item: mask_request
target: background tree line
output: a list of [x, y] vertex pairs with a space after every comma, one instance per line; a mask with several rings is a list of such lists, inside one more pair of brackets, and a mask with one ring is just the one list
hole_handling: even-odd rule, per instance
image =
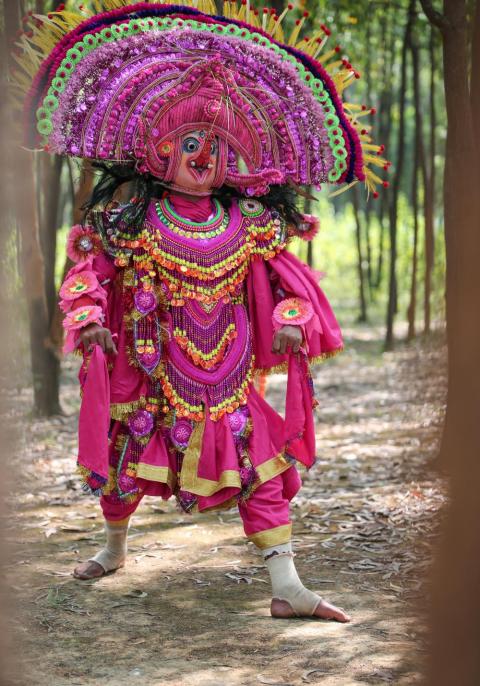
[[[346, 92], [346, 98], [372, 107], [376, 114], [364, 118], [366, 125], [371, 125], [374, 140], [385, 145], [387, 158], [393, 163], [389, 172], [378, 171], [390, 186], [380, 190], [379, 198], [367, 198], [362, 185], [328, 200], [323, 189], [318, 206], [307, 200], [306, 210], [319, 214], [324, 228], [310, 246], [297, 247], [310, 264], [339, 274], [329, 282], [328, 296], [335, 302], [335, 292], [349, 293], [349, 306], [345, 316], [364, 323], [386, 321], [385, 347], [390, 350], [395, 344], [394, 323], [397, 318], [408, 320], [407, 338], [430, 332], [433, 318], [442, 318], [444, 297], [444, 248], [442, 198], [442, 173], [446, 126], [442, 80], [441, 33], [428, 20], [418, 0], [378, 1], [355, 3], [344, 0], [301, 0], [297, 10], [310, 12], [304, 26], [307, 33], [324, 24], [330, 28], [329, 47], [341, 42], [341, 56], [352, 61], [361, 78]], [[24, 153], [17, 246], [20, 272], [24, 275], [30, 333], [36, 412], [42, 416], [59, 412], [59, 350], [62, 333], [57, 303], [58, 282], [64, 269], [64, 234], [58, 230], [80, 220], [81, 206], [91, 189], [92, 177], [87, 164], [79, 171], [75, 163], [53, 155]], [[23, 18], [30, 12], [42, 14], [55, 10], [58, 2], [49, 0], [3, 1], [5, 36], [3, 48], [7, 62], [15, 67], [11, 52], [14, 35], [29, 28]], [[299, 13], [293, 11], [287, 21], [293, 22]], [[337, 248], [346, 244], [344, 256]], [[284, 4], [276, 2], [277, 12]], [[323, 218], [331, 212], [331, 221]], [[325, 243], [330, 241], [331, 255]]]

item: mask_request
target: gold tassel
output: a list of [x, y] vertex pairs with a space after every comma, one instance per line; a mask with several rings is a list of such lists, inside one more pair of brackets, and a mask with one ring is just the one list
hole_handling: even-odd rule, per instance
[[377, 184], [383, 184], [383, 179], [382, 179], [372, 171], [372, 170], [365, 166], [364, 171], [369, 181], [373, 182]]
[[[363, 157], [365, 162], [384, 168], [388, 163], [388, 161], [384, 158], [380, 156], [375, 156], [367, 154], [366, 153]], [[365, 146], [362, 146], [362, 150], [363, 148]]]
[[302, 29], [305, 22], [306, 18], [307, 17], [303, 16], [302, 17], [299, 21], [299, 22], [293, 29], [291, 33], [288, 41], [288, 45], [291, 46], [295, 47], [300, 33]]
[[337, 52], [335, 48], [333, 48], [325, 53], [322, 57], [317, 60], [322, 64], [324, 64], [335, 55], [337, 54]]
[[348, 190], [356, 184], [358, 183], [358, 179], [356, 179], [346, 186], [343, 187], [333, 192], [328, 195], [328, 199], [339, 195]]
[[195, 423], [183, 460], [180, 478], [180, 484], [182, 488], [188, 491], [194, 489], [196, 485], [198, 464], [202, 446], [205, 426], [205, 420]]
[[288, 5], [279, 16], [276, 22], [272, 32], [272, 37], [275, 37], [277, 33], [279, 33], [281, 29], [281, 25], [283, 20], [287, 14], [290, 10], [289, 11]]

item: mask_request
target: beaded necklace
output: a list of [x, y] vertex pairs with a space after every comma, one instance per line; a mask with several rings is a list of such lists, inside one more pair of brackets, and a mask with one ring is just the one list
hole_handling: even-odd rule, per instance
[[155, 203], [156, 213], [161, 222], [176, 234], [181, 236], [199, 240], [212, 238], [222, 234], [226, 229], [229, 223], [229, 215], [217, 199], [213, 199], [216, 211], [214, 217], [204, 222], [194, 222], [179, 216], [171, 206], [167, 198], [166, 198]]

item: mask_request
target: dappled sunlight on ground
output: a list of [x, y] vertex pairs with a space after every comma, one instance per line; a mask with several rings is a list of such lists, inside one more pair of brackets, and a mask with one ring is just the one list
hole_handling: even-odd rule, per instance
[[[310, 471], [302, 474], [304, 486], [291, 507], [297, 568], [305, 584], [353, 616], [350, 625], [316, 620], [274, 620], [269, 616], [269, 576], [254, 546], [245, 542], [240, 519], [235, 510], [189, 516], [179, 512], [174, 503], [146, 497], [132, 523], [127, 567], [93, 582], [77, 582], [70, 575], [75, 564], [91, 555], [103, 541], [103, 523], [97, 500], [81, 491], [74, 472], [78, 399], [74, 361], [65, 364], [62, 404], [67, 414], [47, 421], [30, 420], [16, 462], [21, 475], [5, 534], [17, 543], [14, 557], [7, 569], [10, 587], [18, 600], [18, 610], [12, 622], [16, 637], [23, 645], [25, 675], [11, 683], [44, 686], [115, 684], [222, 686], [290, 685], [419, 684], [425, 649], [424, 610], [429, 588], [423, 577], [428, 568], [446, 494], [443, 482], [428, 466], [435, 456], [443, 413], [445, 362], [439, 337], [382, 354], [380, 338], [365, 328], [348, 330], [346, 352], [316, 368], [318, 461]], [[278, 374], [268, 381], [268, 399], [281, 410], [286, 379]], [[26, 389], [13, 400], [13, 419], [19, 423], [31, 397]]]

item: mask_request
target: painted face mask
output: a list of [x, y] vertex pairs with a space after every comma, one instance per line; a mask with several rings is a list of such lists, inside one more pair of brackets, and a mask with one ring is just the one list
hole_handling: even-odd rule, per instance
[[218, 138], [204, 130], [197, 130], [186, 133], [175, 144], [180, 146], [180, 152], [178, 166], [170, 187], [178, 191], [184, 191], [194, 195], [208, 193], [215, 184], [219, 182], [217, 175], [218, 152], [219, 152]]

